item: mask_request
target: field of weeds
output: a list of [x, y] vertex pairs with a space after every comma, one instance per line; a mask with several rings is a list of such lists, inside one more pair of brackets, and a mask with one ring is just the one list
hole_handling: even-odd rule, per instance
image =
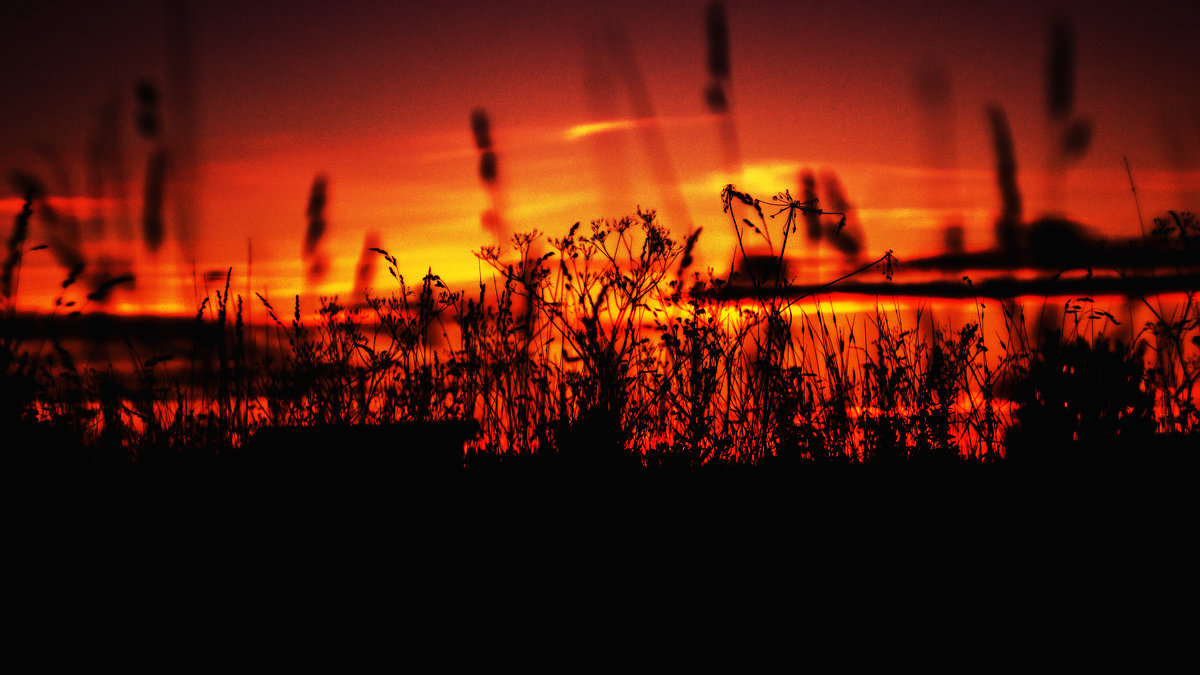
[[[7, 476], [16, 480], [16, 606], [24, 632], [49, 655], [62, 642], [105, 654], [171, 653], [218, 659], [227, 650], [314, 651], [401, 645], [452, 652], [525, 644], [527, 631], [571, 651], [632, 629], [708, 655], [707, 625], [743, 631], [773, 648], [872, 630], [923, 645], [934, 635], [955, 646], [1023, 663], [1045, 645], [1106, 644], [1093, 653], [1142, 665], [1153, 660], [1131, 636], [1147, 634], [1167, 649], [1187, 638], [1179, 612], [1198, 596], [1189, 536], [1196, 524], [1195, 474], [1197, 309], [1189, 292], [1178, 305], [1141, 300], [1157, 317], [1132, 344], [1104, 336], [1113, 321], [1081, 297], [1069, 302], [1059, 329], [1027, 329], [1019, 303], [976, 300], [977, 320], [955, 327], [881, 308], [865, 317], [802, 310], [784, 288], [783, 266], [742, 264], [726, 277], [690, 269], [699, 231], [675, 240], [649, 211], [635, 217], [575, 226], [536, 255], [537, 235], [517, 238], [523, 262], [508, 264], [494, 251], [482, 251], [497, 280], [472, 294], [448, 289], [432, 271], [411, 288], [385, 250], [397, 290], [350, 308], [328, 299], [314, 321], [258, 296], [271, 321], [264, 327], [244, 324], [247, 300], [230, 291], [232, 274], [191, 320], [123, 320], [86, 314], [44, 317], [5, 315], [0, 350]], [[781, 255], [796, 216], [813, 207], [785, 195], [762, 202], [729, 188], [724, 203], [741, 238], [775, 230]], [[848, 269], [847, 276], [903, 274], [887, 254]], [[761, 210], [756, 229], [734, 213]]]
[[[840, 314], [811, 301], [850, 278], [876, 274], [889, 282], [902, 267], [888, 251], [874, 260], [851, 262], [844, 275], [803, 295], [789, 293], [789, 237], [809, 219], [835, 216], [783, 193], [762, 201], [728, 186], [721, 197], [738, 241], [730, 273], [694, 269], [693, 252], [702, 232], [676, 237], [658, 222], [655, 212], [570, 227], [562, 237], [515, 236], [515, 256], [487, 248], [477, 254], [495, 274], [473, 291], [450, 290], [432, 270], [415, 284], [400, 275], [394, 255], [377, 248], [396, 284], [391, 292], [369, 294], [357, 306], [326, 298], [316, 318], [301, 316], [299, 299], [278, 308], [267, 297], [244, 298], [231, 292], [232, 268], [217, 291], [200, 303], [194, 321], [163, 322], [170, 328], [130, 333], [132, 323], [66, 311], [62, 300], [48, 316], [5, 314], [0, 343], [3, 400], [0, 425], [21, 442], [9, 446], [37, 465], [77, 469], [196, 465], [290, 429], [357, 430], [359, 443], [392, 445], [400, 464], [415, 446], [438, 446], [452, 465], [487, 465], [538, 458], [576, 465], [697, 468], [703, 466], [1104, 459], [1179, 447], [1197, 432], [1195, 385], [1200, 369], [1200, 311], [1190, 290], [1169, 303], [1157, 297], [1136, 299], [1154, 315], [1132, 342], [1107, 337], [1119, 320], [1084, 297], [1068, 300], [1057, 325], [1028, 326], [1021, 301], [975, 298], [975, 320], [953, 327], [926, 312], [889, 309], [883, 297], [869, 314]], [[1188, 248], [1197, 234], [1194, 216], [1158, 220], [1157, 236]], [[11, 237], [5, 271], [11, 309], [14, 274], [19, 278], [26, 208]], [[270, 318], [265, 326], [245, 325], [246, 302], [260, 303]], [[321, 450], [332, 461], [352, 451], [344, 442]]]

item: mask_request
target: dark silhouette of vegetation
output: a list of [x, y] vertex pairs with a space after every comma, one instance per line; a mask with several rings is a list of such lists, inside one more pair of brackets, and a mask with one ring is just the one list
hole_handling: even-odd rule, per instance
[[303, 258], [305, 262], [306, 283], [315, 284], [324, 278], [328, 268], [328, 256], [321, 246], [328, 227], [326, 211], [328, 198], [327, 193], [328, 179], [323, 175], [317, 175], [313, 181], [306, 211], [307, 225], [303, 242]]
[[1050, 26], [1046, 79], [1047, 93], [1046, 100], [1047, 112], [1052, 122], [1060, 126], [1057, 130], [1060, 137], [1056, 150], [1064, 161], [1077, 160], [1085, 154], [1090, 144], [1092, 132], [1090, 123], [1084, 118], [1071, 119], [1075, 104], [1075, 38], [1071, 23], [1064, 17], [1057, 17]]
[[1006, 439], [1009, 458], [1079, 462], [1097, 458], [1110, 459], [1131, 454], [1151, 443], [1155, 429], [1154, 398], [1144, 385], [1144, 349], [1130, 352], [1122, 345], [1100, 340], [1092, 344], [1080, 337], [1064, 343], [1055, 332], [1014, 388], [1015, 422]]
[[[1057, 269], [1056, 279], [893, 284], [897, 266], [890, 252], [869, 252], [847, 215], [823, 210], [811, 172], [803, 172], [800, 200], [785, 192], [763, 201], [729, 186], [721, 196], [739, 245], [729, 270], [694, 270], [699, 229], [677, 239], [652, 212], [576, 225], [543, 246], [537, 232], [511, 238], [517, 257], [488, 248], [478, 254], [495, 274], [470, 292], [449, 289], [432, 269], [412, 284], [380, 241], [368, 234], [351, 299], [325, 298], [315, 316], [301, 314], [301, 300], [236, 295], [230, 268], [188, 320], [112, 317], [93, 311], [128, 275], [94, 275], [80, 291], [81, 262], [69, 266], [59, 299], [41, 315], [15, 311], [30, 216], [50, 206], [29, 190], [4, 253], [0, 339], [0, 426], [6, 475], [33, 488], [13, 501], [17, 535], [10, 556], [17, 643], [29, 632], [52, 643], [38, 658], [70, 650], [118, 656], [154, 648], [200, 658], [247, 645], [308, 656], [321, 645], [393, 644], [393, 640], [461, 647], [581, 641], [632, 630], [641, 643], [673, 645], [680, 635], [716, 643], [710, 626], [745, 635], [767, 647], [838, 633], [862, 644], [878, 626], [896, 635], [922, 634], [1017, 662], [1027, 635], [1073, 646], [1072, 632], [1114, 639], [1096, 652], [1111, 665], [1115, 645], [1136, 644], [1138, 666], [1157, 655], [1123, 632], [1136, 620], [1160, 644], [1186, 644], [1188, 624], [1177, 616], [1197, 596], [1188, 533], [1195, 530], [1196, 379], [1200, 371], [1194, 215], [1168, 213], [1142, 248], [1106, 247], [1064, 220], [1022, 221], [1012, 159], [1009, 177], [999, 254], [954, 252], [923, 269]], [[798, 229], [858, 260], [824, 283], [797, 284], [788, 248]], [[940, 325], [929, 312], [888, 311], [884, 298], [902, 293], [971, 298], [978, 314], [963, 326]], [[165, 157], [156, 112], [148, 116], [147, 246], [160, 246]], [[714, 3], [709, 13], [711, 110], [727, 114], [729, 70], [723, 7]], [[1099, 291], [1134, 295], [1155, 318], [1128, 341], [1110, 336], [1119, 321], [1088, 296]], [[1031, 335], [1017, 303], [989, 314], [993, 298], [1069, 293], [1061, 317]], [[654, 118], [629, 49], [618, 40], [612, 48], [637, 117]], [[866, 316], [800, 305], [800, 300], [840, 291], [879, 296]], [[496, 189], [498, 168], [484, 114], [472, 116], [484, 187]], [[323, 182], [310, 201], [309, 255], [325, 231]], [[833, 211], [851, 211], [834, 176], [823, 176], [823, 196]], [[50, 217], [56, 253], [69, 251], [71, 222]], [[376, 262], [386, 262], [394, 289], [367, 291]], [[270, 322], [250, 326], [247, 302], [261, 305]], [[1063, 94], [1051, 112], [1067, 119], [1072, 96]], [[503, 221], [494, 203], [484, 220], [499, 232]], [[1088, 268], [1089, 278], [1061, 278], [1067, 266]], [[1063, 152], [1087, 149], [1077, 128]], [[1092, 268], [1113, 267], [1117, 275], [1091, 279]], [[648, 128], [648, 145], [661, 147], [661, 130]]]
[[731, 99], [730, 39], [724, 3], [714, 2], [707, 7], [705, 25], [707, 47], [706, 64], [709, 77], [703, 95], [708, 110], [718, 117], [718, 129], [722, 150], [722, 168], [731, 175], [741, 172], [741, 152], [737, 132], [733, 123]]
[[1000, 217], [996, 224], [996, 240], [999, 248], [1011, 256], [1019, 249], [1022, 223], [1022, 200], [1017, 184], [1017, 171], [1014, 145], [1006, 114], [999, 105], [992, 104], [986, 109], [992, 133], [997, 165], [996, 173], [1002, 198], [1003, 206]]
[[136, 85], [135, 90], [138, 106], [136, 117], [138, 131], [142, 138], [153, 143], [154, 147], [148, 156], [144, 187], [143, 208], [143, 239], [149, 251], [156, 252], [160, 249], [165, 237], [165, 225], [163, 213], [163, 207], [168, 158], [166, 147], [163, 141], [159, 91], [155, 85], [148, 81], [141, 81]]
[[[963, 327], [940, 326], [920, 311], [911, 323], [879, 306], [871, 318], [802, 309], [785, 259], [793, 233], [831, 216], [841, 225], [845, 217], [783, 193], [763, 201], [728, 185], [722, 199], [738, 239], [739, 267], [726, 276], [692, 270], [699, 231], [676, 241], [653, 212], [573, 226], [542, 255], [531, 255], [538, 233], [515, 236], [519, 264], [504, 264], [493, 246], [477, 254], [497, 275], [473, 296], [449, 289], [432, 270], [411, 286], [387, 250], [371, 247], [398, 286], [389, 296], [366, 294], [358, 307], [325, 298], [314, 324], [302, 316], [298, 299], [286, 316], [263, 294], [255, 298], [270, 318], [266, 326], [245, 325], [245, 299], [231, 291], [232, 269], [190, 322], [162, 322], [151, 332], [119, 319], [83, 313], [61, 298], [49, 317], [17, 315], [10, 294], [0, 351], [4, 385], [3, 426], [21, 439], [28, 460], [45, 467], [134, 471], [155, 467], [197, 467], [257, 445], [361, 433], [379, 442], [390, 434], [415, 461], [432, 437], [427, 429], [443, 428], [459, 442], [450, 465], [481, 466], [536, 460], [564, 467], [679, 467], [862, 462], [878, 464], [1065, 457], [1079, 460], [1133, 454], [1162, 434], [1189, 438], [1200, 421], [1194, 401], [1200, 319], [1189, 289], [1181, 314], [1158, 308], [1159, 319], [1132, 343], [1114, 342], [1104, 332], [1119, 321], [1082, 295], [1065, 307], [1063, 328], [1040, 341], [1027, 335], [1022, 310], [1006, 303], [1002, 328], [988, 327], [986, 301], [975, 295], [979, 318]], [[890, 252], [819, 287], [808, 287], [807, 295], [872, 283], [885, 293], [896, 267]], [[1158, 237], [1187, 240], [1194, 236], [1194, 217], [1186, 214], [1158, 220]], [[125, 347], [97, 362], [88, 340]], [[5, 269], [19, 270], [23, 242], [11, 241]], [[877, 283], [858, 279], [873, 269], [884, 274]], [[747, 254], [756, 245], [773, 252], [768, 257]], [[138, 341], [138, 335], [175, 335], [155, 341]], [[355, 452], [336, 445], [329, 459]], [[64, 283], [63, 299], [73, 291], [73, 278]], [[999, 352], [986, 336], [1000, 334]], [[276, 446], [264, 456], [287, 457]]]

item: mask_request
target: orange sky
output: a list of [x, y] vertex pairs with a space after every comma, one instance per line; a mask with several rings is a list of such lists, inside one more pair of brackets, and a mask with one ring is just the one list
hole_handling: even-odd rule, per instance
[[[705, 107], [705, 2], [656, 3], [382, 3], [135, 2], [112, 8], [70, 2], [11, 11], [0, 46], [11, 74], [4, 79], [0, 169], [32, 172], [46, 183], [58, 208], [84, 218], [96, 208], [87, 188], [87, 149], [101, 105], [112, 100], [119, 111], [122, 159], [127, 185], [106, 187], [107, 234], [83, 242], [86, 256], [126, 259], [139, 277], [138, 290], [118, 293], [119, 308], [129, 311], [187, 310], [195, 291], [190, 268], [245, 270], [248, 241], [254, 252], [253, 288], [280, 297], [303, 290], [305, 210], [314, 176], [328, 175], [328, 274], [316, 290], [347, 295], [366, 233], [374, 231], [412, 279], [431, 266], [452, 282], [467, 283], [477, 275], [472, 251], [491, 241], [479, 223], [490, 197], [480, 179], [468, 116], [476, 106], [487, 110], [498, 160], [499, 197], [510, 226], [562, 234], [573, 222], [631, 213], [637, 205], [657, 207], [668, 226], [683, 232], [686, 218], [705, 228], [700, 259], [725, 265], [732, 239], [718, 199], [721, 186], [731, 181], [762, 197], [787, 187], [795, 193], [800, 168], [836, 172], [863, 226], [870, 258], [892, 248], [902, 257], [938, 251], [942, 224], [956, 218], [966, 226], [968, 248], [989, 247], [1000, 202], [984, 105], [1002, 104], [1012, 126], [1026, 218], [1057, 210], [1111, 237], [1138, 234], [1137, 216], [1122, 157], [1132, 165], [1146, 219], [1172, 209], [1200, 209], [1200, 68], [1194, 60], [1197, 10], [1182, 3], [1013, 3], [986, 9], [953, 2], [727, 3], [730, 35], [730, 101], [743, 170], [739, 176], [724, 168], [719, 119]], [[116, 233], [117, 197], [126, 197], [135, 232], [147, 157], [154, 146], [135, 131], [133, 83], [142, 77], [161, 85], [164, 144], [180, 158], [193, 143], [194, 181], [169, 184], [166, 207], [168, 243], [156, 257]], [[1089, 120], [1095, 135], [1085, 156], [1062, 171], [1055, 197], [1044, 79], [1048, 25], [1054, 15], [1068, 18], [1076, 39], [1076, 94], [1072, 115]], [[48, 307], [65, 272], [46, 251], [30, 253], [22, 278], [21, 309]], [[21, 200], [6, 180], [0, 191], [0, 216], [6, 236]], [[947, 85], [940, 103], [922, 102], [917, 83], [924, 72]], [[45, 240], [45, 224], [35, 220], [29, 245]], [[181, 223], [195, 232], [190, 243], [179, 244]]]

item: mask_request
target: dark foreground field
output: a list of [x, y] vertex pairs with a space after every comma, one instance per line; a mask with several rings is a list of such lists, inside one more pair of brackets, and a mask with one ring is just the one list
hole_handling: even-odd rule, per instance
[[[45, 666], [81, 657], [116, 663], [164, 653], [159, 665], [231, 665], [230, 655], [252, 648], [269, 660], [331, 658], [340, 672], [371, 655], [390, 665], [578, 668], [677, 669], [693, 663], [728, 670], [805, 666], [822, 654], [846, 665], [1059, 668], [1097, 664], [1156, 668], [1185, 652], [1196, 632], [1197, 454], [1200, 315], [1193, 288], [1174, 300], [1139, 299], [1155, 319], [1126, 342], [1104, 334], [1120, 322], [1089, 297], [1076, 297], [1034, 328], [1022, 303], [976, 300], [977, 320], [959, 327], [881, 309], [864, 318], [795, 311], [783, 285], [783, 252], [757, 276], [743, 250], [748, 279], [687, 274], [697, 233], [675, 242], [649, 212], [551, 240], [559, 260], [530, 257], [528, 237], [518, 271], [484, 255], [503, 277], [494, 299], [448, 291], [432, 271], [411, 289], [384, 250], [399, 292], [367, 299], [366, 311], [324, 302], [316, 323], [306, 325], [297, 296], [290, 322], [262, 295], [257, 298], [273, 324], [249, 330], [230, 280], [186, 322], [134, 322], [87, 314], [23, 318], [10, 311], [0, 329], [0, 426], [6, 502], [7, 603], [15, 638]], [[737, 233], [734, 202], [761, 215], [765, 204], [786, 210], [788, 226], [812, 207], [787, 196], [763, 203], [729, 187], [722, 195]], [[843, 277], [895, 269], [891, 252]], [[1177, 219], [1177, 236], [1191, 248], [1196, 224]]]
[[1088, 663], [1161, 664], [1194, 639], [1197, 592], [1195, 466], [1174, 456], [1140, 464], [1031, 466], [1001, 464], [726, 466], [680, 470], [560, 462], [495, 463], [468, 470], [372, 464], [230, 462], [196, 470], [28, 479], [10, 474], [9, 588], [9, 612], [20, 627], [18, 644], [37, 644], [44, 664], [84, 656], [120, 662], [162, 652], [171, 663], [223, 663], [226, 656], [249, 648], [272, 659], [325, 656], [347, 665], [374, 653], [397, 665], [432, 656], [441, 663], [618, 664], [630, 653], [667, 654], [666, 666], [726, 657], [739, 669], [773, 664], [794, 668], [830, 652], [845, 665], [867, 662], [1028, 665], [1032, 658], [1053, 668]]

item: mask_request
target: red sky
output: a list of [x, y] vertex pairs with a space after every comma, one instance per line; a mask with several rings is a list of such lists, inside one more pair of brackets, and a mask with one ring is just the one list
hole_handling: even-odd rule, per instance
[[[43, 3], [6, 10], [0, 53], [7, 74], [0, 82], [0, 171], [30, 171], [45, 180], [58, 205], [90, 215], [85, 154], [99, 105], [114, 99], [120, 111], [123, 156], [131, 214], [138, 214], [146, 158], [153, 147], [135, 132], [133, 82], [146, 77], [162, 86], [164, 142], [174, 152], [194, 139], [195, 180], [167, 191], [168, 245], [156, 259], [162, 271], [182, 262], [187, 275], [156, 280], [140, 243], [109, 236], [84, 243], [88, 254], [124, 257], [138, 268], [140, 291], [119, 296], [125, 310], [175, 308], [193, 292], [190, 268], [244, 270], [248, 239], [253, 242], [256, 287], [278, 297], [303, 289], [301, 253], [309, 188], [318, 173], [329, 176], [327, 249], [333, 266], [319, 290], [346, 295], [366, 232], [373, 230], [413, 278], [431, 266], [449, 280], [467, 282], [477, 274], [472, 250], [491, 241], [479, 222], [488, 203], [469, 126], [471, 109], [482, 106], [490, 117], [505, 217], [513, 227], [560, 234], [576, 221], [633, 212], [637, 205], [658, 207], [669, 227], [683, 232], [686, 217], [705, 228], [702, 249], [712, 263], [727, 260], [730, 240], [718, 197], [721, 185], [732, 181], [762, 196], [796, 185], [800, 167], [836, 171], [864, 226], [869, 256], [893, 248], [901, 257], [937, 251], [943, 222], [956, 217], [966, 225], [969, 248], [988, 247], [1000, 202], [984, 105], [1003, 105], [1012, 127], [1027, 219], [1058, 210], [1108, 236], [1137, 235], [1137, 216], [1122, 158], [1129, 157], [1147, 220], [1169, 208], [1200, 210], [1200, 66], [1195, 58], [1198, 11], [1193, 3], [1006, 2], [990, 8], [962, 2], [727, 2], [731, 52], [731, 102], [744, 171], [740, 177], [723, 172], [719, 126], [705, 105], [705, 2], [311, 2], [242, 2]], [[1073, 116], [1089, 119], [1095, 134], [1087, 154], [1064, 172], [1062, 198], [1047, 196], [1050, 125], [1046, 112], [1044, 75], [1050, 20], [1066, 16], [1074, 30], [1078, 71]], [[33, 253], [22, 283], [22, 307], [53, 296], [65, 270]], [[939, 73], [950, 86], [944, 107], [920, 104], [917, 74]], [[20, 201], [6, 179], [0, 190], [0, 230], [7, 234]], [[622, 120], [601, 134], [582, 134], [580, 124]], [[176, 244], [181, 221], [196, 232], [189, 247]], [[664, 146], [646, 146], [647, 127], [661, 128]], [[63, 158], [59, 177], [47, 157], [47, 145]], [[35, 223], [30, 245], [45, 239], [44, 224]], [[669, 205], [682, 192], [687, 215]], [[641, 75], [640, 99], [628, 63]], [[624, 33], [625, 49], [611, 36]]]

